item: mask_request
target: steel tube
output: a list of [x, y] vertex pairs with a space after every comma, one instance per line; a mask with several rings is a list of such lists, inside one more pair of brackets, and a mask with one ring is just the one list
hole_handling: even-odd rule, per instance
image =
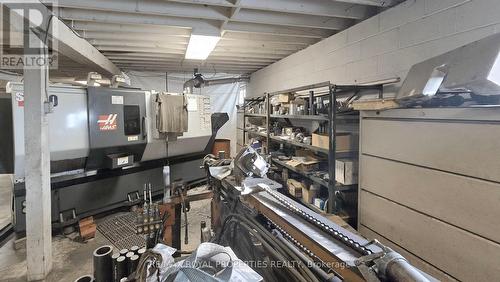
[[138, 264], [139, 260], [139, 256], [138, 255], [134, 255], [128, 259], [128, 264], [127, 269], [128, 267], [128, 273], [129, 275], [136, 271]]
[[98, 248], [94, 251], [93, 255], [94, 277], [96, 282], [112, 282], [112, 256], [113, 246], [106, 245]]
[[423, 274], [410, 264], [404, 259], [397, 259], [387, 264], [386, 275], [389, 281], [398, 281], [419, 282], [430, 282]]
[[139, 254], [137, 253], [140, 248], [137, 246], [132, 246], [130, 249], [130, 251], [134, 253], [135, 254]]
[[127, 264], [126, 257], [124, 256], [120, 256], [115, 260], [113, 262], [113, 281], [115, 282], [119, 282], [123, 277], [127, 277], [128, 272], [127, 268]]

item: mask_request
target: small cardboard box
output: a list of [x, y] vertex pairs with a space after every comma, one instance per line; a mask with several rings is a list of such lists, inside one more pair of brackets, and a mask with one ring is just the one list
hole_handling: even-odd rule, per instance
[[316, 184], [313, 184], [308, 187], [304, 186], [302, 190], [302, 197], [305, 202], [313, 204], [313, 199], [316, 198], [319, 193], [320, 187], [320, 186]]
[[335, 169], [335, 177], [336, 181], [345, 185], [350, 185], [357, 184], [358, 182], [358, 162], [354, 159], [338, 159], [336, 160]]
[[[338, 133], [336, 136], [336, 152], [356, 150], [357, 148], [357, 135], [352, 135], [348, 133]], [[323, 134], [313, 133], [312, 136], [312, 146], [313, 146], [329, 150], [329, 138], [327, 134]]]
[[300, 182], [294, 179], [288, 179], [287, 181], [288, 191], [291, 195], [297, 198], [302, 198], [302, 194], [303, 184]]
[[273, 105], [277, 105], [283, 103], [289, 103], [291, 100], [293, 96], [294, 95], [287, 93], [289, 94], [279, 94], [271, 97], [270, 99], [270, 103]]
[[314, 159], [310, 159], [308, 160], [302, 161], [298, 167], [298, 169], [305, 172], [309, 172], [314, 170], [318, 170], [319, 168], [319, 161]]
[[327, 134], [324, 134], [312, 133], [312, 146], [313, 146], [325, 149], [329, 149], [329, 138]]
[[316, 158], [304, 157], [294, 157], [286, 163], [288, 165], [296, 168], [299, 170], [307, 172], [309, 171], [316, 170], [319, 168], [319, 160], [315, 159]]

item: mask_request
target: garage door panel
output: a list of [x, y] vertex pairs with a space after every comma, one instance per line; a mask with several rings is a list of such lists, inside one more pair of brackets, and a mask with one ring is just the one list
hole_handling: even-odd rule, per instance
[[500, 124], [494, 123], [480, 123], [413, 120], [409, 121], [370, 119], [363, 119], [361, 139], [363, 153], [414, 164], [488, 180], [500, 182], [500, 128]]
[[500, 245], [458, 228], [414, 211], [395, 203], [365, 191], [361, 191], [360, 196], [362, 204], [360, 208], [360, 216], [361, 224], [364, 225], [397, 244], [403, 246], [419, 257], [441, 269], [460, 280], [471, 281], [490, 281], [494, 277], [498, 277], [500, 270]]
[[376, 239], [385, 245], [389, 247], [400, 254], [411, 263], [411, 264], [427, 274], [440, 281], [447, 282], [454, 282], [458, 281], [437, 268], [420, 259], [413, 254], [405, 250], [399, 246], [391, 242], [381, 235], [374, 232], [368, 228], [362, 225], [361, 224], [358, 231], [364, 236], [370, 239]]
[[361, 188], [426, 214], [490, 239], [496, 242], [500, 242], [500, 184], [424, 168], [370, 156], [362, 155], [361, 160], [362, 173], [361, 178]]

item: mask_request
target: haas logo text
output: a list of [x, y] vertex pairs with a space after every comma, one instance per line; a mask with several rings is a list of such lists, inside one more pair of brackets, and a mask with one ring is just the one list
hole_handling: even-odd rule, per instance
[[117, 128], [117, 114], [110, 114], [108, 115], [99, 115], [98, 121], [99, 130], [101, 131], [105, 131], [116, 130]]

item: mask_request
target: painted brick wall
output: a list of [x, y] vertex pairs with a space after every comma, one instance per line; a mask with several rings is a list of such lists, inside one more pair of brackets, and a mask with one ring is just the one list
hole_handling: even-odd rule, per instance
[[[500, 31], [500, 1], [496, 0], [408, 0], [401, 4], [347, 29], [256, 72], [252, 75], [247, 94], [250, 96], [328, 80], [336, 84], [360, 83], [399, 76], [403, 80], [413, 64], [443, 53]], [[387, 88], [386, 94], [394, 93], [399, 85]]]

